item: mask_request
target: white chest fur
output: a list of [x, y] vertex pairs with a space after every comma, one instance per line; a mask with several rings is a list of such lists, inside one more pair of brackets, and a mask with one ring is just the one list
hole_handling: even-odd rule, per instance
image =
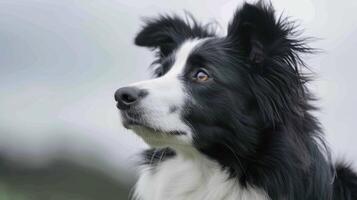
[[142, 170], [138, 181], [135, 188], [134, 199], [143, 200], [268, 200], [268, 198], [264, 191], [252, 187], [242, 188], [238, 182], [233, 179], [228, 179], [228, 174], [222, 170], [218, 164], [205, 158], [199, 159], [188, 159], [178, 155], [175, 157], [167, 160], [159, 164], [156, 168], [152, 169], [147, 168]]

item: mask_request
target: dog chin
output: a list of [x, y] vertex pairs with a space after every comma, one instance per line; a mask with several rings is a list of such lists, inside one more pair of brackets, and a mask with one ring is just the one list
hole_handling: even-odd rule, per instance
[[126, 113], [121, 113], [122, 123], [124, 127], [134, 132], [144, 140], [149, 146], [156, 147], [169, 147], [180, 146], [185, 145], [186, 147], [190, 143], [187, 136], [189, 134], [183, 131], [173, 130], [167, 131], [163, 128], [151, 125], [150, 123], [141, 118], [133, 117]]
[[165, 147], [169, 146], [170, 141], [171, 141], [173, 136], [170, 135], [166, 133], [143, 126], [137, 125], [133, 125], [135, 126], [130, 126], [130, 129], [143, 139], [149, 146], [156, 147]]
[[128, 125], [127, 128], [131, 130], [143, 139], [145, 143], [152, 147], [160, 148], [169, 147], [180, 147], [190, 145], [185, 135], [181, 134], [177, 134], [178, 132], [176, 134], [172, 134], [176, 132], [175, 131], [165, 132], [161, 130], [157, 129], [154, 129], [146, 126], [135, 124], [137, 125]]

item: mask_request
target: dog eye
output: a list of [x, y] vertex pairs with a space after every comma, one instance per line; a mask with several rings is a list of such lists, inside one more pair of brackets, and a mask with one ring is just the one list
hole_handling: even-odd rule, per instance
[[157, 77], [160, 77], [164, 74], [162, 73], [164, 72], [160, 71], [158, 72], [157, 73]]
[[208, 80], [210, 78], [207, 72], [203, 70], [199, 70], [199, 72], [198, 70], [194, 76], [194, 79], [199, 82], [204, 82]]
[[158, 68], [155, 70], [155, 73], [156, 77], [160, 77], [164, 75], [164, 71], [162, 67]]

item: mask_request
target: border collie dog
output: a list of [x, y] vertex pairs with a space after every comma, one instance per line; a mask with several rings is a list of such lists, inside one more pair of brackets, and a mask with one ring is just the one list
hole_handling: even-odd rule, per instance
[[304, 74], [304, 64], [300, 54], [314, 52], [297, 33], [294, 23], [281, 17], [277, 18], [271, 5], [266, 3], [259, 2], [254, 4], [246, 3], [236, 11], [229, 25], [225, 36], [218, 36], [209, 26], [198, 23], [193, 19], [187, 20], [174, 15], [162, 15], [155, 19], [147, 20], [143, 28], [135, 38], [135, 45], [151, 48], [157, 52], [154, 68], [155, 79], [140, 82], [118, 89], [115, 94], [115, 99], [120, 110], [123, 125], [141, 137], [151, 148], [142, 154], [142, 169], [133, 194], [133, 199], [146, 200], [352, 200], [357, 199], [357, 176], [348, 165], [341, 163], [331, 164], [328, 149], [325, 144], [319, 122], [311, 113], [315, 108], [310, 103], [314, 99], [306, 87], [309, 77]]

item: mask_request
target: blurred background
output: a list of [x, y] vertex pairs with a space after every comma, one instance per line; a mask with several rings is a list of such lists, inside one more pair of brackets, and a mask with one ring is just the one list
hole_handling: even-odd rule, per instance
[[[236, 7], [244, 1], [237, 0], [186, 0], [174, 1], [158, 0], [152, 1], [128, 0], [0, 0], [0, 200], [115, 200], [127, 199], [130, 189], [135, 182], [137, 154], [147, 146], [136, 136], [122, 127], [113, 97], [114, 91], [121, 86], [151, 77], [148, 67], [153, 58], [151, 51], [133, 46], [133, 38], [142, 25], [141, 17], [154, 16], [164, 12], [175, 12], [183, 16], [185, 9], [204, 22], [216, 21], [221, 24], [220, 32], [223, 36], [227, 24]], [[272, 0], [278, 14], [294, 17], [305, 30], [305, 35], [321, 38], [311, 45], [324, 50], [321, 54], [306, 57], [306, 61], [316, 73], [316, 81], [310, 86], [320, 99], [317, 103], [322, 110], [318, 113], [327, 135], [327, 139], [333, 152], [334, 159], [352, 160], [357, 167], [357, 134], [355, 130], [357, 107], [357, 74], [356, 58], [357, 44], [357, 1], [311, 0]]]

